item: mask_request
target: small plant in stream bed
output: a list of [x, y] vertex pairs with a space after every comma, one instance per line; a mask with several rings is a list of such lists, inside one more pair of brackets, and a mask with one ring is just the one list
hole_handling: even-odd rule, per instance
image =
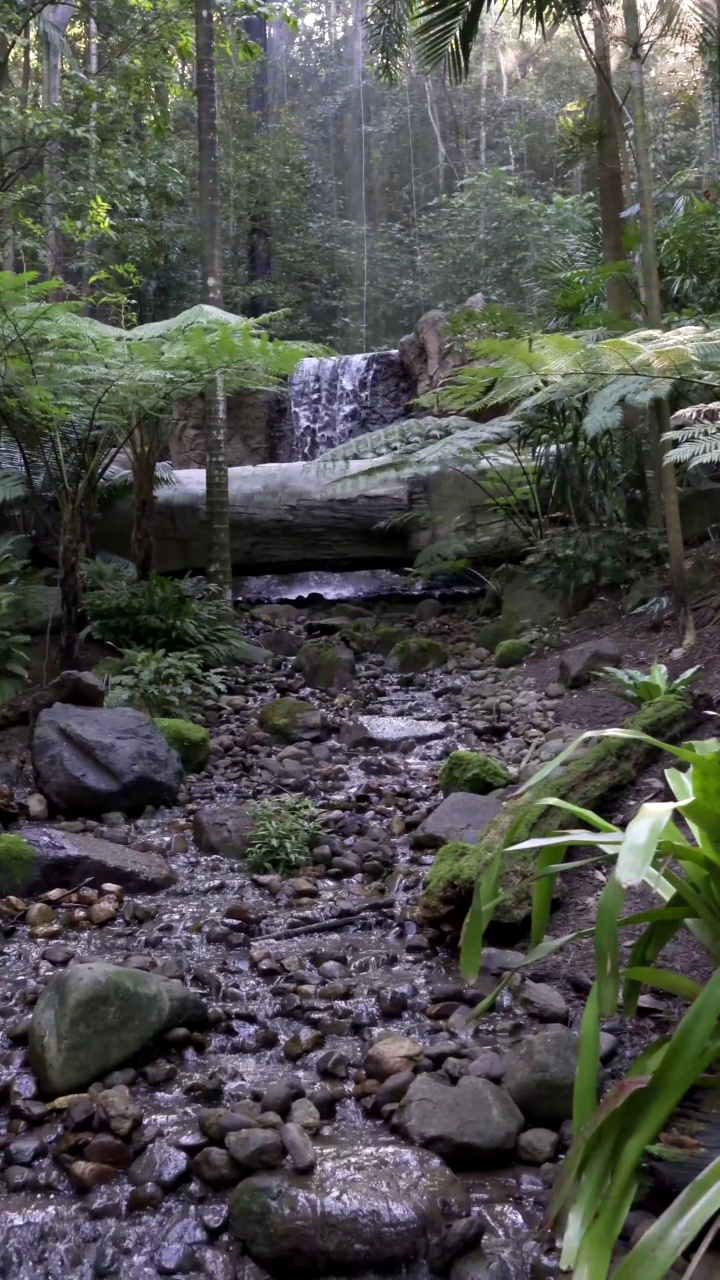
[[142, 650], [126, 650], [118, 661], [118, 669], [110, 675], [110, 691], [106, 701], [108, 706], [132, 706], [157, 717], [183, 718], [208, 699], [218, 698], [228, 691], [226, 676], [219, 670], [206, 670], [201, 659], [193, 653], [168, 653], [161, 649], [153, 652]]
[[308, 862], [312, 844], [323, 832], [323, 818], [315, 805], [307, 798], [288, 796], [256, 803], [247, 808], [254, 822], [254, 826], [246, 856], [246, 863], [251, 870], [259, 872], [274, 872], [285, 874]]
[[689, 668], [675, 679], [671, 679], [666, 665], [657, 663], [653, 665], [647, 673], [634, 669], [623, 669], [607, 667], [600, 673], [601, 677], [615, 686], [613, 692], [620, 698], [638, 707], [667, 695], [682, 693], [699, 680], [701, 675], [701, 668], [697, 666]]

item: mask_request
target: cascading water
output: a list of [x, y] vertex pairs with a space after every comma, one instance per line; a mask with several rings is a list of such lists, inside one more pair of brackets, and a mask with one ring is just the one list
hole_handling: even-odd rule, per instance
[[311, 460], [359, 435], [385, 427], [404, 415], [411, 388], [398, 353], [393, 350], [332, 358], [309, 358], [301, 361], [291, 379], [289, 388], [290, 404], [291, 460]]

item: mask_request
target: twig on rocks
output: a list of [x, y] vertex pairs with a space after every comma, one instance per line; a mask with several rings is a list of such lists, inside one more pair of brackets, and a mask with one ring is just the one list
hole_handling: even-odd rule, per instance
[[364, 913], [396, 905], [399, 900], [397, 896], [389, 896], [384, 898], [370, 901], [341, 915], [295, 927], [270, 935], [260, 935], [257, 941], [268, 942], [273, 942], [301, 936], [315, 932], [330, 932], [352, 923]]

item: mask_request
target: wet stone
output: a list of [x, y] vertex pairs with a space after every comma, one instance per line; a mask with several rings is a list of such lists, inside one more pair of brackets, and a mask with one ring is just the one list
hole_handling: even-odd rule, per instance
[[194, 1175], [212, 1188], [219, 1189], [229, 1188], [236, 1185], [242, 1175], [240, 1169], [227, 1150], [216, 1147], [207, 1147], [193, 1158], [191, 1167]]
[[281, 1116], [287, 1115], [294, 1101], [304, 1096], [305, 1090], [300, 1080], [294, 1077], [285, 1077], [269, 1084], [263, 1095], [260, 1104], [260, 1111], [271, 1111]]
[[255, 1129], [248, 1131], [228, 1134], [225, 1140], [226, 1149], [242, 1170], [252, 1172], [277, 1168], [282, 1163], [284, 1156], [283, 1142], [277, 1132]]
[[158, 1140], [149, 1146], [130, 1167], [128, 1174], [130, 1182], [137, 1187], [149, 1183], [155, 1183], [165, 1190], [170, 1190], [179, 1184], [188, 1171], [189, 1163], [187, 1155], [164, 1141]]
[[307, 1173], [315, 1169], [316, 1159], [314, 1148], [306, 1130], [296, 1123], [289, 1122], [283, 1125], [280, 1133], [281, 1141], [293, 1167], [299, 1173]]
[[325, 1038], [321, 1031], [308, 1028], [304, 1028], [287, 1040], [283, 1046], [283, 1055], [291, 1061], [296, 1061], [323, 1046]]

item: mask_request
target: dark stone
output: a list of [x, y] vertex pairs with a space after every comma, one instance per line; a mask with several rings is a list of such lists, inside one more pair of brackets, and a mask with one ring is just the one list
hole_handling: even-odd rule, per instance
[[487, 826], [500, 809], [505, 798], [503, 793], [493, 793], [483, 796], [467, 792], [454, 792], [443, 800], [439, 806], [423, 820], [413, 835], [412, 842], [418, 848], [439, 848], [446, 844], [457, 842], [476, 844]]
[[55, 828], [40, 828], [36, 826], [21, 827], [20, 833], [35, 851], [35, 865], [36, 875], [29, 887], [34, 892], [43, 892], [57, 887], [68, 888], [84, 883], [97, 889], [106, 883], [117, 884], [130, 893], [150, 893], [169, 887], [177, 879], [161, 854], [139, 851], [88, 835], [65, 832]]
[[455, 1169], [472, 1169], [499, 1162], [514, 1150], [518, 1134], [523, 1126], [523, 1117], [510, 1096], [499, 1087], [484, 1079], [463, 1077], [455, 1087], [448, 1086], [433, 1076], [421, 1075], [411, 1085], [393, 1118], [393, 1127], [407, 1139], [432, 1150], [443, 1157]]
[[156, 1183], [165, 1191], [173, 1189], [183, 1178], [189, 1170], [189, 1161], [186, 1154], [161, 1139], [150, 1145], [134, 1162], [128, 1170], [128, 1176], [131, 1183], [137, 1187], [149, 1183]]
[[98, 816], [113, 810], [130, 814], [140, 813], [148, 806], [174, 805], [185, 776], [179, 755], [170, 748], [150, 717], [130, 708], [80, 708], [57, 704], [39, 714], [32, 741], [32, 757], [38, 789], [56, 809], [66, 815]]
[[314, 1173], [302, 1175], [284, 1171], [253, 1176], [244, 1181], [230, 1199], [231, 1227], [254, 1261], [267, 1269], [274, 1278], [313, 1280], [323, 1274], [337, 1275], [408, 1263], [425, 1255], [429, 1246], [451, 1220], [469, 1213], [469, 1199], [463, 1187], [438, 1159], [427, 1153], [371, 1144], [349, 1148], [345, 1146], [318, 1149], [318, 1163]]

